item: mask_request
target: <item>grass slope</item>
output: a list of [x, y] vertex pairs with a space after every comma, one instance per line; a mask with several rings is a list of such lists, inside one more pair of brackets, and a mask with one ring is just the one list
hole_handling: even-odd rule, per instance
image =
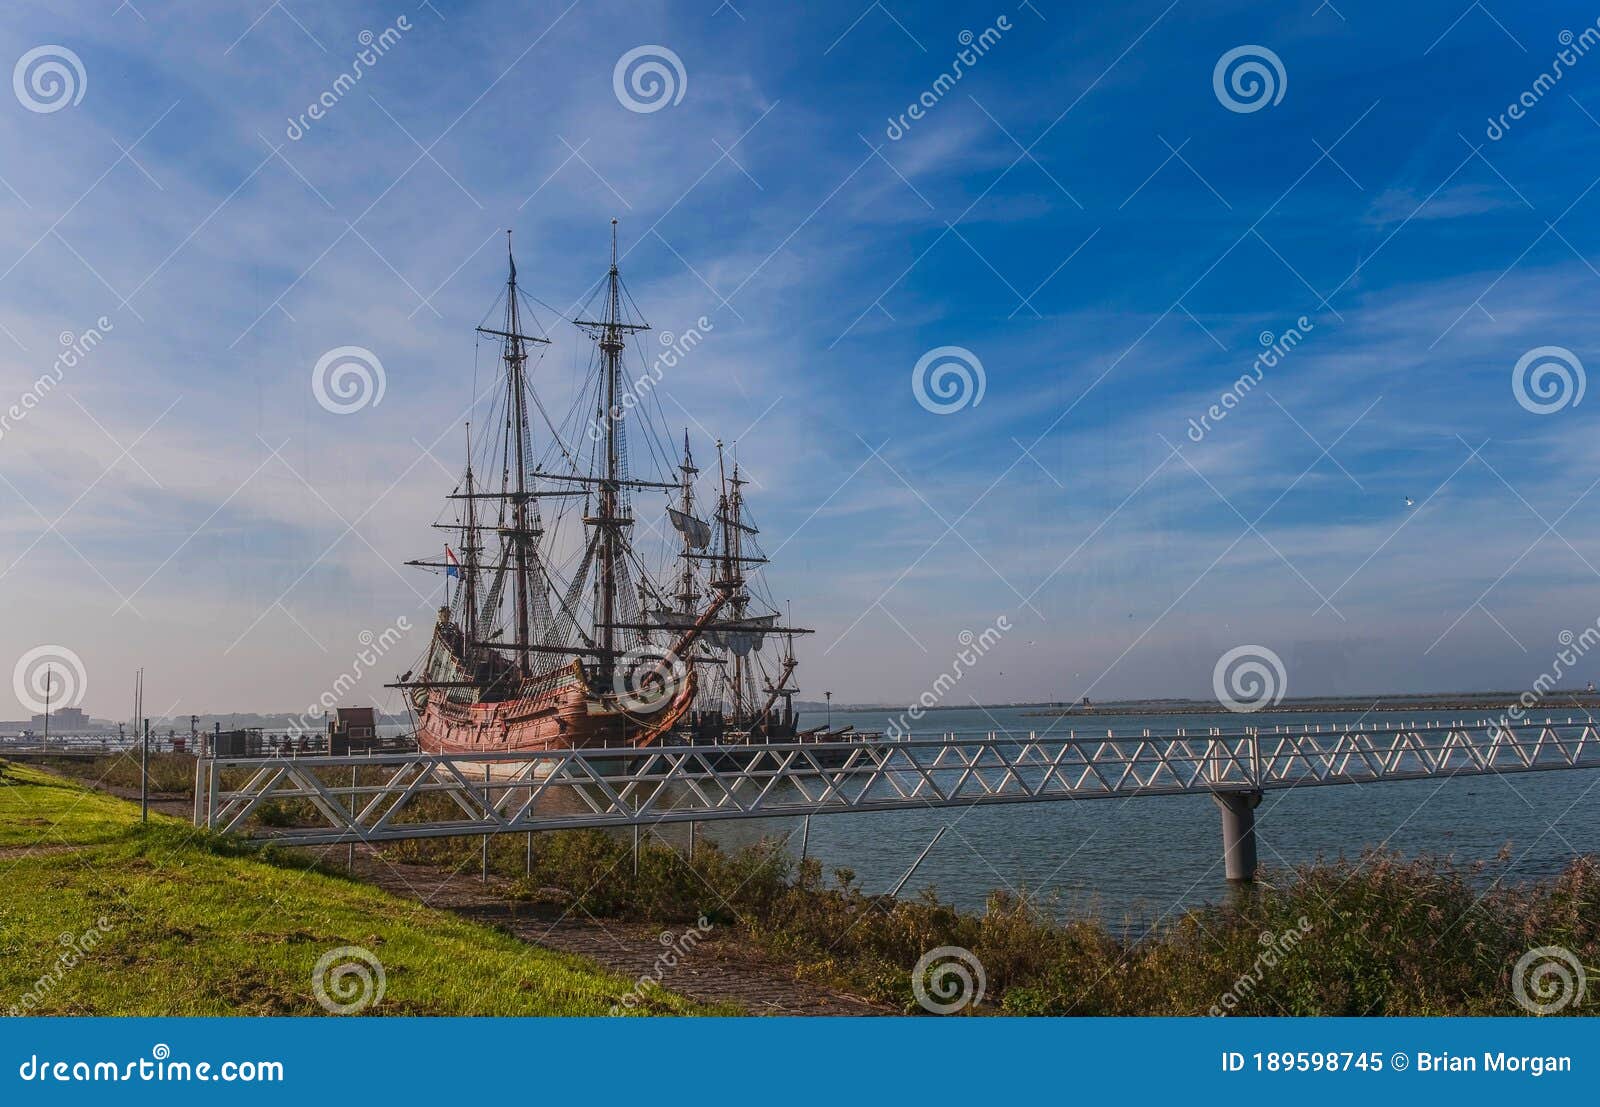
[[[148, 826], [139, 825], [137, 806], [30, 768], [0, 762], [0, 1012], [87, 1015], [322, 1015], [312, 990], [312, 972], [322, 954], [341, 946], [362, 946], [377, 956], [386, 975], [386, 995], [366, 1013], [404, 1015], [604, 1015], [633, 984], [583, 959], [532, 947], [504, 934], [308, 866], [304, 861], [244, 851], [175, 819], [153, 815]], [[719, 1014], [653, 988], [638, 1012]], [[346, 997], [335, 980], [328, 986], [336, 998]]]

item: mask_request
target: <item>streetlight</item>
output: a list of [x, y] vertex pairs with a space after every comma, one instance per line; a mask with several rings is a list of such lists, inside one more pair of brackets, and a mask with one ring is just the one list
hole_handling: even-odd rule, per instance
[[47, 664], [45, 684], [45, 708], [43, 722], [43, 749], [47, 754], [48, 750], [50, 711], [51, 707], [51, 697], [54, 683], [53, 666]]
[[832, 691], [825, 691], [824, 693], [827, 706], [827, 729], [831, 733], [831, 701]]

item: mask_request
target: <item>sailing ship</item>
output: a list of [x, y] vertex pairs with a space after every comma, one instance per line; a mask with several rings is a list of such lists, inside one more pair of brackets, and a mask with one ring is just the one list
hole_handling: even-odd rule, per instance
[[[589, 303], [570, 321], [593, 347], [575, 399], [564, 420], [554, 422], [532, 378], [550, 339], [540, 331], [535, 301], [520, 289], [508, 231], [508, 274], [498, 326], [476, 329], [500, 354], [487, 426], [474, 449], [470, 422], [462, 483], [447, 497], [453, 518], [432, 524], [457, 538], [442, 557], [407, 562], [444, 575], [445, 597], [421, 662], [397, 681], [414, 712], [419, 747], [429, 753], [506, 752], [742, 740], [774, 741], [798, 736], [793, 641], [806, 629], [783, 625], [761, 578], [762, 555], [744, 491], [749, 483], [718, 441], [717, 489], [712, 520], [698, 515], [696, 477], [687, 431], [670, 480], [635, 477], [629, 455], [630, 434], [658, 466], [670, 458], [652, 417], [623, 355], [648, 327], [620, 277], [614, 219], [609, 270]], [[637, 539], [636, 501], [658, 494], [667, 499], [665, 516], [677, 538], [665, 586], [659, 584]], [[530, 418], [530, 403], [543, 422], [537, 433]]]

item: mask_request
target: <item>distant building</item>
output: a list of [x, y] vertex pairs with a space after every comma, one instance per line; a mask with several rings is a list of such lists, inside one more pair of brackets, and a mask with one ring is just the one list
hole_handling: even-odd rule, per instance
[[337, 708], [335, 719], [329, 721], [329, 752], [338, 757], [354, 752], [369, 751], [376, 746], [377, 732], [374, 708], [369, 707], [347, 708]]
[[341, 707], [336, 710], [336, 729], [346, 733], [352, 739], [370, 739], [376, 736], [376, 725], [374, 708], [368, 707], [345, 708]]
[[[63, 734], [72, 733], [80, 733], [98, 729], [82, 709], [73, 707], [66, 707], [49, 712], [49, 726], [52, 731]], [[45, 729], [46, 717], [43, 713], [31, 716], [30, 728], [40, 733]]]

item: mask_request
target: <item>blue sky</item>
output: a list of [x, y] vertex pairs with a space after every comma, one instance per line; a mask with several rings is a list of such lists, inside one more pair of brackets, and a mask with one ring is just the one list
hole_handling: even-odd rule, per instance
[[[1436, 3], [872, 4], [643, 3], [219, 4], [15, 4], [0, 37], [8, 63], [41, 46], [66, 47], [82, 62], [81, 99], [49, 112], [0, 103], [0, 382], [8, 405], [51, 368], [62, 341], [109, 321], [104, 340], [0, 437], [4, 661], [52, 644], [82, 657], [89, 711], [121, 716], [135, 665], [146, 665], [151, 708], [288, 710], [309, 702], [350, 665], [362, 631], [428, 623], [437, 583], [395, 566], [435, 547], [428, 525], [453, 483], [480, 319], [503, 279], [503, 230], [514, 227], [524, 287], [562, 309], [604, 272], [610, 218], [617, 217], [633, 296], [656, 328], [676, 333], [707, 317], [707, 339], [662, 380], [663, 408], [705, 460], [714, 434], [737, 444], [775, 564], [770, 585], [816, 633], [800, 659], [807, 698], [907, 701], [950, 667], [961, 635], [1006, 619], [1012, 629], [963, 681], [952, 702], [1209, 694], [1219, 655], [1255, 643], [1281, 656], [1294, 694], [1523, 686], [1549, 667], [1559, 636], [1597, 618], [1594, 399], [1538, 415], [1516, 402], [1512, 367], [1545, 345], [1600, 365], [1600, 57], [1581, 57], [1495, 140], [1485, 132], [1594, 18], [1581, 6]], [[382, 402], [343, 416], [318, 406], [309, 376], [325, 350], [370, 348], [385, 368]], [[937, 415], [915, 401], [912, 367], [943, 345], [967, 349], [983, 366], [982, 402]], [[651, 112], [629, 111], [612, 81], [620, 57], [641, 46], [667, 49], [682, 64], [681, 97]], [[1230, 111], [1213, 87], [1218, 59], [1241, 45], [1277, 58], [1273, 103]], [[1301, 316], [1304, 339], [1196, 443], [1188, 429]], [[361, 40], [409, 24], [320, 121], [290, 125], [352, 65]], [[889, 126], [951, 69], [963, 39], [1008, 24], [908, 128]], [[542, 383], [563, 407], [577, 346], [568, 328], [545, 357]]]

